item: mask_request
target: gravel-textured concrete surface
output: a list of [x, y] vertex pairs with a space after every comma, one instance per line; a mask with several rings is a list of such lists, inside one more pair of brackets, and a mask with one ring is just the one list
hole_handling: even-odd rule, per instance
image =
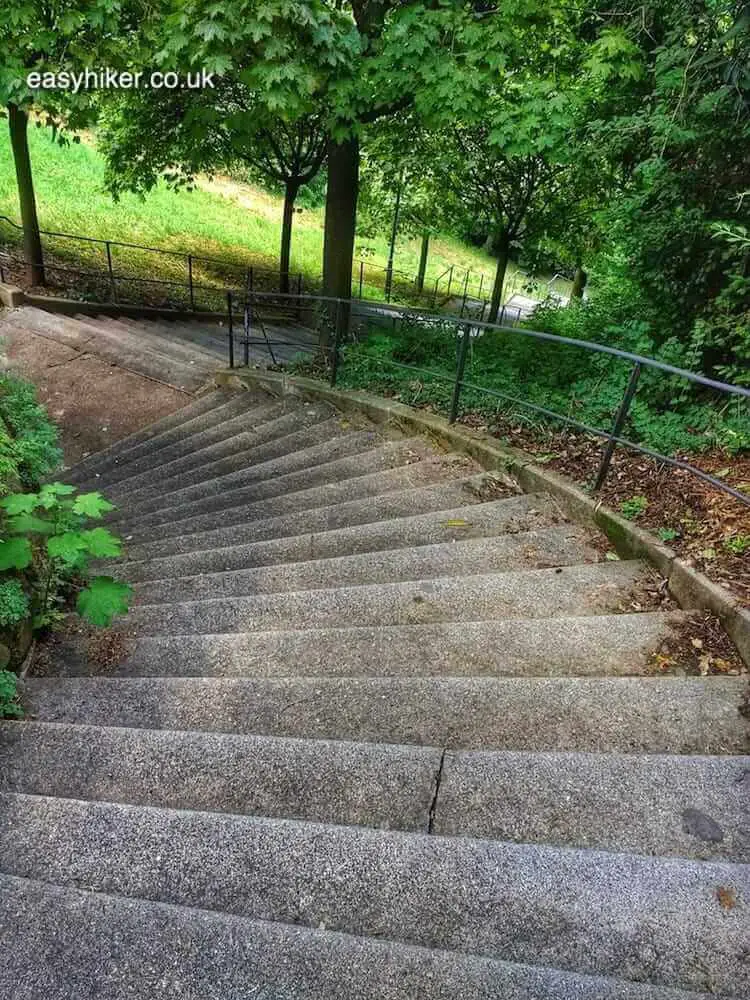
[[[750, 867], [716, 862], [696, 862], [365, 829], [30, 796], [0, 796], [0, 870], [9, 875], [46, 880], [61, 885], [399, 941], [405, 943], [702, 990], [709, 988], [742, 996], [750, 990], [750, 970], [746, 962]], [[732, 893], [735, 905], [723, 907], [717, 889]]]
[[[199, 425], [199, 421], [208, 421], [214, 418], [221, 422], [223, 407], [230, 405], [235, 406], [237, 401], [243, 398], [244, 393], [221, 389], [207, 392], [192, 400], [185, 396], [186, 404], [159, 420], [114, 442], [106, 448], [85, 458], [66, 472], [66, 481], [78, 485], [95, 481], [97, 472], [116, 467], [121, 455], [124, 460], [131, 453], [136, 457], [154, 441], [163, 437], [165, 441], [177, 439], [184, 428], [186, 433], [191, 433], [190, 428]], [[247, 398], [257, 400], [258, 394], [247, 392]]]
[[558, 526], [494, 537], [459, 539], [447, 542], [365, 553], [329, 559], [271, 565], [245, 570], [152, 581], [136, 585], [135, 592], [136, 602], [143, 604], [169, 603], [284, 591], [328, 588], [373, 583], [509, 571], [515, 569], [552, 567], [596, 561], [599, 555], [584, 530], [571, 525]]
[[285, 924], [249, 920], [218, 913], [85, 892], [0, 875], [0, 994], [13, 1000], [245, 1000], [256, 997], [271, 1000], [527, 1000], [709, 1000], [709, 995], [602, 977], [573, 974], [542, 966], [524, 965]]
[[212, 731], [319, 739], [333, 739], [474, 749], [611, 751], [629, 753], [741, 754], [747, 751], [748, 721], [739, 713], [747, 685], [743, 678], [440, 678], [148, 678], [28, 678], [22, 685], [23, 700], [32, 717], [55, 722]]
[[62, 725], [29, 722], [23, 725], [0, 722], [0, 791], [35, 794], [276, 817], [426, 832], [441, 759], [440, 749], [340, 742], [248, 737], [209, 733]]
[[[295, 454], [305, 447], [326, 443], [342, 432], [339, 420], [335, 417], [327, 420], [311, 420], [310, 426], [275, 437], [274, 430], [289, 429], [288, 424], [295, 421], [288, 414], [277, 423], [270, 418], [267, 424], [261, 424], [258, 432], [248, 431], [205, 449], [205, 455], [179, 459], [157, 470], [150, 470], [132, 479], [115, 484], [108, 492], [115, 499], [125, 496], [134, 502], [158, 495], [162, 491], [167, 493], [221, 477]], [[265, 416], [272, 417], [275, 410], [269, 409]], [[266, 430], [272, 438], [264, 442]], [[296, 423], [303, 422], [297, 416]]]
[[218, 521], [225, 528], [265, 518], [344, 503], [415, 488], [466, 476], [475, 471], [466, 461], [440, 456], [421, 457], [416, 452], [400, 465], [382, 468], [378, 471], [284, 494], [258, 500], [253, 494], [258, 491], [252, 487], [242, 490], [230, 491], [237, 497], [225, 496], [225, 507], [179, 519], [180, 508], [174, 508], [174, 518], [168, 523], [150, 524], [143, 527], [136, 524], [128, 525], [126, 532], [132, 539], [131, 545], [216, 529]]
[[311, 468], [319, 464], [332, 462], [340, 458], [354, 455], [383, 444], [383, 436], [375, 430], [365, 430], [353, 433], [342, 433], [324, 442], [257, 465], [242, 467], [237, 471], [227, 474], [219, 474], [212, 478], [194, 485], [180, 486], [170, 483], [169, 488], [162, 484], [159, 492], [147, 496], [127, 499], [128, 518], [132, 518], [144, 513], [224, 494], [229, 490]]
[[[597, 676], [643, 674], [660, 643], [672, 634], [672, 624], [682, 621], [682, 613], [654, 613], [564, 618], [518, 619], [421, 625], [255, 632], [251, 633], [138, 637], [126, 648], [122, 660], [110, 669], [124, 675], [163, 676], [367, 676], [463, 676], [566, 675]], [[60, 664], [61, 673], [73, 674], [93, 669], [75, 646]]]
[[750, 757], [699, 757], [672, 755], [549, 753], [480, 753], [448, 752], [445, 757], [433, 825], [434, 833], [517, 841], [600, 848], [648, 854], [750, 862]]
[[246, 568], [276, 562], [303, 561], [390, 549], [401, 549], [456, 540], [528, 531], [564, 521], [553, 502], [538, 497], [520, 496], [482, 503], [474, 488], [482, 481], [480, 477], [450, 479], [362, 499], [285, 514], [210, 531], [127, 545], [127, 561], [115, 564], [116, 572], [131, 581]]
[[[358, 479], [379, 475], [422, 460], [434, 459], [431, 449], [419, 439], [384, 442], [348, 457], [318, 465], [273, 478], [227, 489], [222, 493], [208, 496], [182, 504], [162, 507], [150, 513], [132, 514], [129, 507], [117, 515], [120, 530], [132, 531], [136, 535], [149, 533], [155, 528], [163, 528], [171, 534], [183, 533], [178, 526], [173, 529], [173, 524], [190, 519], [208, 518], [208, 523], [199, 524], [198, 530], [215, 527], [217, 511], [241, 509], [246, 505], [262, 503], [267, 515], [271, 499], [275, 511], [276, 503], [289, 502], [300, 493], [307, 493], [317, 489], [338, 491], [341, 487]], [[304, 509], [308, 504], [292, 506], [288, 510]], [[321, 503], [310, 503], [312, 507], [325, 505], [325, 492]], [[336, 492], [334, 502], [341, 502], [342, 497]], [[453, 457], [449, 464], [462, 464]]]
[[[190, 433], [184, 430], [173, 441], [158, 439], [151, 443], [151, 447], [136, 455], [125, 454], [116, 464], [105, 470], [97, 471], [97, 481], [108, 490], [119, 489], [121, 483], [135, 481], [136, 477], [149, 469], [158, 470], [160, 475], [170, 469], [178, 469], [172, 463], [180, 459], [186, 460], [200, 453], [200, 461], [208, 461], [217, 454], [207, 450], [225, 444], [227, 454], [237, 435], [250, 432], [256, 434], [258, 441], [284, 434], [284, 427], [295, 426], [294, 419], [298, 415], [298, 411], [285, 412], [289, 406], [272, 400], [260, 406], [249, 397], [233, 416], [228, 416], [218, 424]], [[265, 425], [270, 422], [276, 423], [277, 418], [286, 417], [287, 424], [278, 425], [270, 431]], [[331, 411], [320, 406], [316, 412], [322, 414]]]
[[193, 363], [170, 355], [167, 348], [161, 352], [147, 346], [139, 337], [120, 337], [119, 333], [107, 334], [71, 318], [30, 307], [25, 307], [4, 317], [4, 325], [34, 332], [80, 351], [84, 349], [89, 353], [135, 372], [187, 391], [198, 389], [206, 383], [220, 366], [216, 359], [197, 352]]
[[128, 614], [128, 627], [145, 634], [240, 632], [275, 628], [292, 628], [420, 624], [442, 621], [599, 614], [617, 610], [641, 578], [643, 570], [641, 563], [624, 561], [556, 568], [346, 587], [173, 604], [134, 607]]

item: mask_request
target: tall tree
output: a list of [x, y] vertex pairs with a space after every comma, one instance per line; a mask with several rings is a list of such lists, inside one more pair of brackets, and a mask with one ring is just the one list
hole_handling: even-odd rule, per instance
[[152, 189], [163, 176], [172, 187], [192, 186], [197, 172], [211, 172], [244, 164], [263, 180], [283, 186], [284, 194], [280, 256], [280, 291], [288, 292], [294, 206], [300, 189], [316, 177], [325, 159], [327, 135], [320, 111], [312, 110], [290, 121], [268, 110], [263, 100], [236, 81], [222, 77], [212, 89], [166, 93], [149, 90], [128, 94], [111, 103], [103, 117], [100, 147], [107, 158], [106, 185], [116, 198], [125, 190], [143, 193]]
[[125, 41], [145, 15], [139, 0], [4, 0], [2, 16], [5, 28], [0, 76], [0, 106], [4, 107], [8, 122], [18, 188], [20, 214], [24, 233], [24, 253], [27, 266], [27, 279], [31, 285], [42, 285], [45, 279], [43, 254], [27, 135], [30, 114], [35, 113], [62, 138], [64, 128], [74, 129], [88, 123], [91, 106], [90, 93], [83, 89], [50, 89], [29, 85], [29, 73], [38, 73], [40, 82], [44, 73], [78, 72], [97, 65], [117, 65], [118, 53], [127, 48]]

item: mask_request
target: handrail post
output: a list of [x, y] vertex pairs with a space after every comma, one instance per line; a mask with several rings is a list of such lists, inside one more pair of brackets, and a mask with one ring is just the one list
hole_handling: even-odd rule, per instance
[[302, 272], [299, 272], [297, 282], [297, 306], [296, 313], [298, 321], [301, 321], [302, 315], [302, 285], [303, 281]]
[[604, 450], [593, 489], [594, 494], [600, 490], [606, 479], [617, 443], [615, 439], [619, 437], [626, 421], [631, 404], [636, 392], [641, 370], [641, 364], [637, 361], [633, 367], [623, 398], [616, 414], [612, 430]]
[[232, 295], [231, 291], [227, 291], [228, 328], [229, 348], [229, 365], [230, 369], [234, 369], [234, 343], [233, 334]]
[[362, 300], [363, 290], [364, 268], [364, 260], [360, 260], [359, 275], [359, 292], [358, 297]]
[[110, 240], [105, 242], [109, 278], [110, 282], [110, 292], [113, 302], [117, 302], [117, 297], [114, 273], [113, 269]]
[[449, 271], [449, 277], [447, 293], [447, 299], [450, 299], [451, 290], [452, 288], [452, 284], [454, 273], [454, 269], [455, 265], [451, 265]]
[[466, 360], [471, 337], [471, 325], [465, 324], [459, 350], [457, 362], [456, 377], [451, 402], [449, 418], [449, 423], [452, 424], [456, 421], [457, 417]]
[[334, 335], [333, 350], [331, 360], [331, 368], [330, 385], [333, 389], [336, 385], [338, 370], [341, 320], [341, 308], [342, 306], [341, 299], [337, 299], [334, 327]]
[[188, 275], [190, 310], [195, 312], [195, 309], [193, 275], [193, 259], [191, 254], [187, 256]]

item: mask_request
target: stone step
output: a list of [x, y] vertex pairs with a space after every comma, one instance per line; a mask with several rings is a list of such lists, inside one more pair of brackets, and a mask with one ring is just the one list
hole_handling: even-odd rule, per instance
[[[423, 625], [297, 629], [246, 633], [136, 637], [123, 643], [120, 661], [109, 665], [109, 671], [120, 676], [266, 677], [293, 676], [430, 676], [438, 673], [445, 676], [618, 676], [647, 674], [653, 654], [684, 618], [683, 612], [637, 614], [442, 623]], [[70, 676], [100, 672], [101, 667], [85, 658], [77, 641], [60, 641], [55, 646], [55, 673]]]
[[[179, 481], [187, 474], [193, 474], [196, 469], [209, 469], [221, 460], [235, 457], [240, 454], [247, 455], [250, 450], [262, 445], [284, 440], [283, 454], [298, 441], [306, 442], [303, 432], [331, 419], [331, 409], [326, 405], [311, 404], [303, 409], [288, 409], [284, 403], [273, 402], [268, 405], [259, 407], [224, 423], [222, 436], [216, 436], [216, 440], [197, 440], [202, 434], [150, 453], [116, 473], [119, 478], [106, 481], [104, 488], [113, 496], [136, 496], [145, 490], [153, 493], [155, 483]], [[263, 451], [259, 456], [261, 461], [274, 453]]]
[[149, 469], [157, 469], [170, 462], [226, 440], [241, 432], [253, 429], [262, 422], [272, 419], [272, 415], [284, 413], [284, 407], [271, 397], [261, 400], [245, 394], [238, 394], [239, 398], [225, 404], [221, 409], [223, 413], [203, 422], [212, 424], [202, 427], [199, 420], [193, 421], [197, 425], [194, 430], [188, 426], [179, 426], [140, 447], [114, 457], [108, 465], [97, 469], [94, 476], [97, 486], [107, 490], [118, 488], [121, 481], [129, 479]]
[[709, 1000], [709, 994], [684, 991], [637, 982], [561, 971], [540, 965], [518, 964], [467, 954], [430, 949], [284, 923], [245, 919], [238, 916], [64, 888], [37, 881], [0, 875], [0, 993], [14, 1000], [165, 1000], [249, 1000], [252, 996], [309, 1000], [501, 1000]]
[[443, 755], [440, 748], [192, 732], [27, 722], [23, 725], [0, 722], [0, 791], [191, 810], [221, 812], [477, 838], [739, 862], [750, 862], [750, 808], [747, 792], [750, 758], [584, 753], [482, 752], [450, 751]]
[[384, 444], [384, 437], [374, 428], [355, 432], [346, 432], [326, 441], [252, 467], [244, 467], [237, 471], [222, 475], [195, 485], [172, 488], [144, 498], [128, 498], [127, 515], [129, 520], [134, 520], [144, 514], [160, 512], [168, 508], [212, 497], [222, 497], [230, 490], [261, 482], [265, 483], [295, 473], [303, 474], [310, 485], [314, 485], [315, 467], [347, 457], [353, 457]]
[[495, 537], [475, 538], [397, 549], [391, 549], [335, 558], [276, 564], [251, 569], [150, 581], [135, 585], [136, 602], [140, 604], [160, 604], [287, 591], [325, 589], [336, 587], [390, 582], [569, 565], [597, 561], [600, 553], [589, 543], [587, 531], [570, 525], [559, 526]]
[[194, 344], [188, 344], [176, 338], [158, 336], [140, 320], [124, 317], [92, 316], [77, 314], [75, 319], [89, 328], [99, 330], [104, 336], [117, 337], [121, 342], [126, 340], [135, 346], [142, 346], [164, 356], [190, 365], [209, 366], [214, 370], [216, 363], [216, 356]]
[[472, 677], [340, 677], [234, 678], [118, 678], [102, 677], [26, 678], [22, 685], [23, 702], [30, 716], [42, 721], [155, 729], [181, 729], [283, 737], [408, 744], [470, 750], [563, 751], [706, 755], [747, 753], [748, 726], [740, 711], [747, 684], [741, 677], [488, 678]]
[[438, 621], [468, 621], [486, 619], [602, 614], [619, 610], [643, 578], [643, 564], [633, 561], [445, 578], [311, 590], [160, 605], [142, 605], [130, 609], [126, 627], [143, 635], [262, 631], [273, 628], [294, 628], [426, 624]]
[[193, 399], [185, 396], [185, 404], [160, 420], [116, 442], [99, 452], [90, 455], [65, 472], [66, 481], [75, 484], [88, 482], [100, 468], [105, 470], [115, 464], [130, 451], [139, 452], [143, 446], [183, 424], [187, 424], [199, 418], [210, 419], [208, 415], [217, 410], [231, 400], [235, 400], [241, 394], [221, 389], [205, 393]]
[[[266, 518], [271, 514], [278, 516], [411, 489], [465, 476], [473, 470], [472, 465], [461, 458], [431, 455], [427, 446], [421, 449], [425, 457], [420, 460], [420, 447], [417, 441], [415, 449], [388, 447], [386, 454], [372, 454], [361, 464], [365, 467], [380, 466], [378, 471], [351, 478], [346, 478], [305, 489], [304, 476], [299, 483], [302, 489], [269, 496], [265, 488], [269, 484], [263, 483], [230, 492], [222, 498], [209, 498], [207, 503], [214, 508], [206, 513], [192, 513], [200, 508], [201, 502], [181, 508], [168, 508], [172, 515], [170, 521], [139, 526], [149, 517], [132, 522], [121, 522], [120, 531], [131, 539], [131, 544], [141, 544], [149, 540], [160, 541], [171, 537], [213, 530], [219, 524], [228, 527]], [[504, 489], [498, 485], [497, 494], [502, 496]], [[226, 506], [215, 507], [222, 499]], [[401, 465], [392, 465], [401, 458]]]
[[0, 871], [8, 875], [53, 883], [61, 886], [310, 927], [521, 963], [542, 963], [571, 971], [632, 979], [664, 986], [746, 995], [750, 989], [750, 970], [746, 961], [750, 867], [722, 862], [653, 858], [630, 854], [557, 848], [195, 812], [31, 796], [3, 795], [0, 799]]
[[62, 315], [49, 313], [39, 309], [26, 307], [8, 318], [10, 322], [79, 350], [86, 350], [117, 365], [188, 391], [203, 386], [218, 366], [194, 365], [172, 358], [136, 342], [136, 339], [119, 333], [109, 334], [99, 329]]
[[204, 483], [212, 486], [223, 477], [239, 472], [244, 473], [250, 466], [259, 467], [277, 459], [284, 459], [316, 445], [329, 445], [332, 439], [345, 432], [337, 416], [317, 421], [302, 429], [289, 429], [288, 421], [301, 423], [297, 413], [284, 416], [284, 424], [271, 430], [286, 428], [289, 432], [257, 443], [254, 433], [238, 434], [228, 442], [212, 446], [201, 453], [173, 463], [156, 472], [147, 472], [132, 481], [126, 480], [115, 485], [109, 492], [113, 498], [136, 504], [191, 487], [201, 487]]
[[112, 571], [131, 582], [238, 569], [278, 562], [296, 562], [533, 530], [563, 521], [561, 513], [549, 498], [523, 495], [479, 503], [484, 476], [450, 480], [330, 506], [309, 509], [216, 530], [183, 535], [127, 546], [126, 554], [129, 561], [113, 565]]

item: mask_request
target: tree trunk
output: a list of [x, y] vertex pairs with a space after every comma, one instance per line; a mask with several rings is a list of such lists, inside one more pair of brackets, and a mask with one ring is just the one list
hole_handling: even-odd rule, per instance
[[386, 285], [385, 289], [386, 297], [386, 301], [390, 302], [392, 293], [394, 260], [395, 258], [395, 250], [399, 224], [400, 208], [402, 194], [403, 180], [403, 170], [402, 170], [397, 187], [389, 250], [389, 254], [386, 272]]
[[430, 236], [429, 232], [424, 232], [422, 238], [419, 266], [416, 285], [418, 294], [423, 293], [428, 259]]
[[294, 181], [286, 181], [281, 238], [280, 263], [280, 293], [285, 294], [289, 293], [290, 283], [291, 240], [295, 201], [299, 190], [299, 185]]
[[[359, 179], [359, 143], [356, 137], [340, 143], [330, 140], [328, 147], [328, 177], [326, 201], [323, 258], [323, 294], [335, 298], [351, 299], [351, 289]], [[349, 306], [337, 309], [340, 335], [349, 328]], [[328, 346], [330, 331], [323, 326], [320, 333], [320, 345], [323, 350]]]
[[501, 307], [506, 273], [509, 260], [510, 239], [506, 231], [498, 234], [496, 243], [498, 258], [490, 308], [487, 321], [491, 323], [496, 323]]
[[27, 135], [28, 119], [26, 112], [12, 102], [8, 107], [8, 114], [10, 138], [16, 173], [21, 219], [24, 235], [24, 254], [26, 262], [27, 279], [31, 285], [43, 285], [45, 281], [42, 246], [37, 213]]
[[582, 299], [588, 276], [586, 271], [578, 264], [575, 274], [571, 291], [571, 299]]

